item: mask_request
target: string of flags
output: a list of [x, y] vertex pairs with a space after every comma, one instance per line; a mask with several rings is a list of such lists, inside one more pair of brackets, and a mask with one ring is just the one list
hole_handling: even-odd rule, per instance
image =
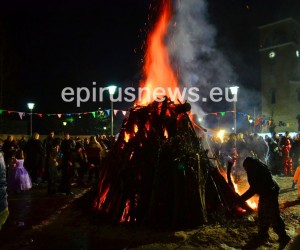
[[[69, 117], [85, 115], [91, 114], [94, 118], [96, 118], [98, 113], [101, 116], [105, 115], [110, 116], [111, 109], [92, 111], [88, 112], [74, 113], [62, 113], [54, 114], [32, 113], [16, 111], [0, 109], [0, 115], [4, 114], [2, 113], [12, 114], [17, 113], [19, 116], [21, 120], [27, 115], [35, 115], [41, 118], [43, 117], [47, 117], [56, 116], [59, 118], [65, 117]], [[114, 108], [113, 113], [115, 117], [118, 113], [120, 113], [124, 116], [126, 116], [128, 111], [126, 110], [121, 110], [115, 109]]]
[[[237, 114], [247, 118], [250, 123], [251, 118], [253, 122], [255, 127], [261, 125], [274, 126], [276, 125], [272, 119], [267, 118], [259, 116], [257, 117], [256, 118], [248, 114], [240, 112], [236, 112]], [[209, 113], [205, 113], [200, 116], [203, 116], [212, 115], [216, 116], [220, 115], [222, 117], [226, 115], [226, 113], [234, 113], [235, 111], [233, 110], [231, 111], [213, 112]], [[296, 122], [289, 122], [279, 121], [277, 125], [280, 126], [290, 127], [290, 126], [299, 124]]]
[[[105, 115], [110, 116], [111, 109], [108, 109], [104, 110], [100, 110], [87, 112], [75, 113], [60, 113], [56, 114], [52, 113], [51, 114], [37, 113], [31, 113], [41, 118], [43, 117], [47, 117], [56, 116], [59, 118], [61, 118], [65, 117], [70, 118], [74, 116], [78, 117], [82, 115], [86, 115], [91, 114], [95, 119], [97, 116], [97, 114], [101, 116]], [[237, 112], [237, 115], [242, 115], [243, 117], [247, 117], [248, 121], [253, 120], [254, 124], [254, 126], [265, 125], [266, 125], [270, 126], [275, 125], [273, 120], [262, 117], [259, 116], [255, 118], [252, 116], [248, 114], [240, 112]], [[0, 109], [0, 115], [2, 115], [5, 111], [5, 113], [10, 114], [17, 113], [19, 116], [21, 120], [27, 115], [32, 115], [28, 112], [24, 112], [9, 110]], [[231, 111], [213, 112], [209, 113], [205, 113], [199, 116], [205, 116], [212, 115], [216, 116], [220, 115], [222, 117], [226, 115], [226, 113], [232, 113], [236, 111]], [[120, 113], [124, 116], [128, 115], [129, 110], [121, 110], [115, 109], [114, 108], [113, 113], [115, 117], [118, 113]], [[277, 126], [284, 126], [289, 127], [292, 125], [298, 124], [296, 123], [279, 121]]]

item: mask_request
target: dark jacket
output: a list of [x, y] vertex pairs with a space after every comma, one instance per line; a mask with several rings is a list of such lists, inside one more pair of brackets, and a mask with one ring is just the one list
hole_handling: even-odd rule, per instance
[[257, 194], [260, 196], [265, 196], [277, 194], [279, 193], [279, 187], [278, 183], [274, 180], [269, 169], [268, 170], [268, 166], [264, 164], [264, 163], [257, 159], [249, 157], [247, 157], [243, 164], [247, 174], [248, 182], [250, 186], [248, 190], [241, 196], [241, 201], [245, 201], [252, 197], [253, 195]]

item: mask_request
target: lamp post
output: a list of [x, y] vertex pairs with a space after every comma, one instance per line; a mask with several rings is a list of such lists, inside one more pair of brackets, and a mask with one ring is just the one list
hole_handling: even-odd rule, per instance
[[112, 137], [114, 133], [112, 132], [114, 131], [113, 128], [113, 124], [114, 126], [113, 121], [114, 123], [113, 118], [113, 102], [112, 98], [117, 88], [116, 86], [112, 85], [108, 87], [109, 95], [110, 93], [111, 109], [111, 113], [110, 111], [111, 119], [111, 135]]
[[28, 103], [27, 105], [30, 110], [30, 136], [32, 136], [32, 111], [35, 105], [34, 103]]
[[234, 114], [234, 132], [236, 135], [237, 130], [236, 125], [237, 120], [236, 113], [237, 113], [236, 104], [237, 97], [238, 89], [240, 87], [234, 86], [232, 87], [230, 87], [231, 94], [235, 96], [236, 97], [235, 99], [233, 102]]

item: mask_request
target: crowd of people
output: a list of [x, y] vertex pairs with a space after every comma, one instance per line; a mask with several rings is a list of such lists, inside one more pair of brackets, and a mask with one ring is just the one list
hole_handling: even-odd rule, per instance
[[77, 137], [71, 138], [70, 134], [66, 133], [63, 138], [56, 137], [53, 131], [43, 140], [40, 139], [40, 135], [36, 133], [28, 140], [23, 137], [16, 140], [11, 134], [0, 144], [2, 148], [0, 148], [4, 155], [4, 161], [6, 166], [7, 188], [9, 192], [21, 192], [29, 189], [33, 186], [37, 186], [41, 183], [48, 183], [48, 188], [47, 190], [49, 195], [53, 195], [58, 192], [68, 195], [72, 195], [71, 188], [71, 184], [79, 186], [84, 185], [89, 185], [97, 182], [98, 175], [101, 165], [105, 159], [107, 153], [114, 142], [115, 138], [107, 136], [91, 136], [88, 138], [81, 138]]
[[298, 164], [298, 160], [300, 157], [300, 134], [298, 134], [292, 138], [289, 132], [285, 132], [285, 134], [278, 134], [274, 132], [271, 137], [267, 135], [263, 138], [257, 134], [232, 134], [224, 137], [223, 142], [217, 135], [211, 136], [211, 144], [212, 150], [219, 160], [220, 160], [221, 166], [226, 167], [228, 159], [236, 159], [235, 173], [235, 177], [239, 179], [239, 173], [242, 169], [242, 161], [248, 156], [252, 156], [259, 159], [268, 165], [272, 174], [274, 175], [287, 176], [293, 176]]
[[[99, 136], [91, 136], [87, 138], [72, 137], [68, 133], [62, 138], [56, 137], [52, 131], [44, 140], [40, 140], [40, 135], [36, 132], [27, 142], [24, 137], [16, 141], [10, 134], [0, 145], [0, 184], [7, 182], [8, 192], [20, 192], [44, 182], [48, 185], [48, 195], [53, 195], [57, 192], [72, 196], [71, 183], [79, 186], [98, 182], [99, 172], [108, 152], [111, 148], [115, 141], [115, 137]], [[292, 139], [288, 131], [283, 136], [274, 132], [271, 137], [267, 136], [263, 137], [256, 134], [231, 134], [227, 137], [221, 138], [216, 135], [211, 137], [209, 141], [210, 148], [222, 168], [233, 167], [233, 175], [236, 181], [240, 178], [242, 170], [247, 177], [250, 187], [240, 198], [238, 202], [244, 202], [255, 194], [259, 195], [258, 215], [259, 223], [259, 237], [266, 241], [269, 237], [268, 231], [271, 224], [274, 230], [278, 234], [280, 245], [284, 247], [291, 239], [286, 232], [284, 223], [281, 217], [278, 203], [279, 187], [272, 175], [293, 176], [292, 189], [298, 182], [298, 196], [300, 200], [300, 133]], [[3, 188], [0, 194], [4, 198], [0, 204], [0, 229], [8, 215], [6, 193]]]

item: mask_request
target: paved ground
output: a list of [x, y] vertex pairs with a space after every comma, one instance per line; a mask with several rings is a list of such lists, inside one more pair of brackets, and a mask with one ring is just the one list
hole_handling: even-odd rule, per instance
[[[47, 187], [45, 184], [34, 188], [30, 191], [18, 194], [9, 194], [9, 200], [10, 217], [0, 233], [0, 250], [20, 249], [57, 250], [63, 249], [82, 250], [88, 249], [115, 250], [135, 249], [142, 250], [179, 249], [184, 250], [199, 249], [212, 250], [221, 249], [228, 250], [239, 249], [248, 242], [250, 235], [257, 231], [256, 223], [249, 221], [231, 223], [223, 225], [218, 224], [204, 225], [197, 228], [183, 231], [151, 230], [134, 225], [109, 225], [104, 223], [92, 209], [93, 200], [96, 196], [95, 191], [90, 187], [79, 188], [74, 186], [72, 190], [75, 194], [71, 196], [60, 195], [52, 196], [47, 196]], [[291, 177], [277, 179], [282, 189], [280, 196], [280, 207], [289, 233], [299, 244], [293, 248], [286, 248], [296, 250], [300, 249], [300, 234], [299, 228], [300, 216], [299, 201], [295, 200], [297, 191], [290, 189], [291, 183]], [[260, 250], [278, 249], [277, 236], [271, 231], [271, 239], [269, 243], [258, 248]]]
[[[10, 215], [0, 234], [0, 249], [41, 249], [40, 243], [46, 244], [53, 239], [46, 237], [45, 239], [36, 237], [39, 233], [43, 231], [50, 225], [59, 219], [61, 223], [65, 222], [59, 217], [74, 208], [76, 202], [81, 199], [85, 195], [91, 197], [91, 187], [80, 188], [76, 187], [71, 188], [75, 195], [68, 196], [61, 194], [50, 196], [47, 195], [47, 184], [41, 184], [37, 187], [35, 187], [29, 191], [18, 193], [9, 194], [8, 199]], [[90, 199], [88, 207], [89, 205], [91, 207], [92, 200]], [[63, 235], [56, 231], [57, 235]], [[51, 249], [50, 247], [46, 249]]]

